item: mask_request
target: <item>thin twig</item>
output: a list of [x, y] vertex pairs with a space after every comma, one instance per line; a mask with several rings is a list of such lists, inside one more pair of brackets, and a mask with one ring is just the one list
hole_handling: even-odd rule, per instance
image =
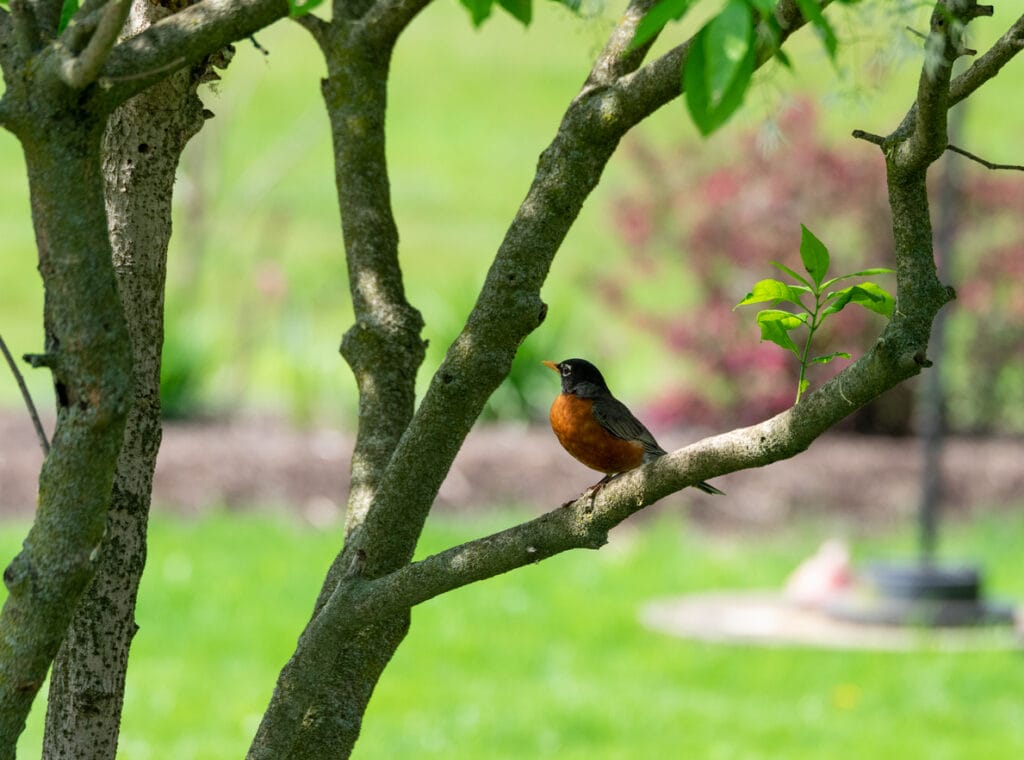
[[0, 348], [15, 378], [21, 392], [31, 418], [40, 444], [45, 456], [49, 454], [50, 446], [36, 409], [23, 377], [1, 336], [0, 337]]
[[978, 163], [991, 170], [1005, 170], [1024, 171], [1024, 165], [1003, 164], [993, 163], [954, 145], [948, 143], [946, 150], [962, 155]]
[[904, 27], [907, 31], [923, 40], [927, 40], [927, 35], [909, 26]]
[[82, 52], [76, 56], [67, 58], [62, 66], [61, 75], [65, 82], [74, 89], [82, 89], [94, 81], [107, 59], [127, 18], [131, 5], [131, 0], [110, 0], [103, 9], [95, 31]]

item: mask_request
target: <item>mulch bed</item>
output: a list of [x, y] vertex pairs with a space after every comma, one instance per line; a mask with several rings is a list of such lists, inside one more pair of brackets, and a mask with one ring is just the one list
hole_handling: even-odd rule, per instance
[[[243, 510], [289, 508], [318, 524], [339, 520], [345, 503], [352, 435], [327, 429], [299, 430], [278, 420], [241, 418], [166, 425], [155, 481], [154, 501], [158, 509], [191, 515], [212, 507]], [[915, 439], [828, 434], [795, 459], [713, 480], [728, 494], [726, 498], [708, 496], [690, 489], [664, 500], [671, 508], [685, 506], [696, 520], [717, 528], [763, 530], [805, 515], [834, 516], [876, 524], [904, 524], [914, 519], [920, 492], [921, 451]], [[579, 493], [597, 477], [562, 451], [546, 426], [491, 425], [478, 427], [466, 441], [437, 499], [442, 510], [465, 510], [517, 505], [544, 511]], [[1024, 441], [1013, 439], [954, 438], [947, 443], [944, 461], [945, 510], [958, 515], [1024, 503]], [[0, 515], [28, 517], [34, 508], [37, 475], [42, 456], [24, 411], [0, 411]], [[696, 432], [658, 432], [661, 443], [669, 450], [701, 437]]]

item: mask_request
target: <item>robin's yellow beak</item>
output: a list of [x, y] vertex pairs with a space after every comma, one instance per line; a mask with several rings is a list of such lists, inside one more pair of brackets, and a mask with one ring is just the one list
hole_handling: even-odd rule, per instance
[[543, 365], [560, 374], [559, 366], [553, 361], [546, 360], [541, 362]]

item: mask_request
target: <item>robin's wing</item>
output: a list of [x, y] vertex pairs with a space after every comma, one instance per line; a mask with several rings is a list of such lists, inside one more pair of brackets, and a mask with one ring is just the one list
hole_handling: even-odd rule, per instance
[[666, 453], [643, 424], [634, 416], [626, 406], [612, 396], [604, 396], [594, 400], [592, 410], [593, 417], [600, 425], [617, 438], [629, 441], [636, 441], [642, 445], [647, 453], [660, 456]]

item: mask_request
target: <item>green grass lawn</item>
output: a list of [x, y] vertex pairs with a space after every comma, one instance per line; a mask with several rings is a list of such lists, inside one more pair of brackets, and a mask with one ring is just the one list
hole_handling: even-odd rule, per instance
[[[1024, 756], [1024, 721], [1020, 720], [1024, 663], [1019, 652], [948, 653], [934, 650], [899, 654], [715, 645], [686, 641], [646, 630], [637, 623], [637, 608], [649, 599], [708, 589], [778, 586], [799, 559], [811, 552], [829, 531], [809, 523], [774, 535], [719, 537], [699, 533], [667, 509], [642, 522], [621, 527], [601, 552], [575, 552], [450, 594], [415, 609], [412, 630], [375, 692], [356, 753], [358, 760], [402, 758], [886, 758], [1016, 758]], [[194, 521], [160, 516], [153, 523], [151, 551], [138, 612], [141, 629], [132, 652], [120, 756], [129, 759], [241, 758], [267, 701], [277, 672], [289, 654], [338, 538], [276, 516], [212, 514]], [[984, 557], [994, 594], [1024, 598], [1024, 517], [1018, 511], [949, 527], [944, 555]], [[438, 518], [423, 539], [422, 554], [506, 525], [512, 517]], [[896, 536], [854, 536], [855, 557], [894, 556], [911, 550], [910, 532]], [[38, 756], [42, 716], [40, 703], [19, 748], [25, 757]], [[22, 525], [0, 526], [0, 547], [9, 556], [21, 541]]]

